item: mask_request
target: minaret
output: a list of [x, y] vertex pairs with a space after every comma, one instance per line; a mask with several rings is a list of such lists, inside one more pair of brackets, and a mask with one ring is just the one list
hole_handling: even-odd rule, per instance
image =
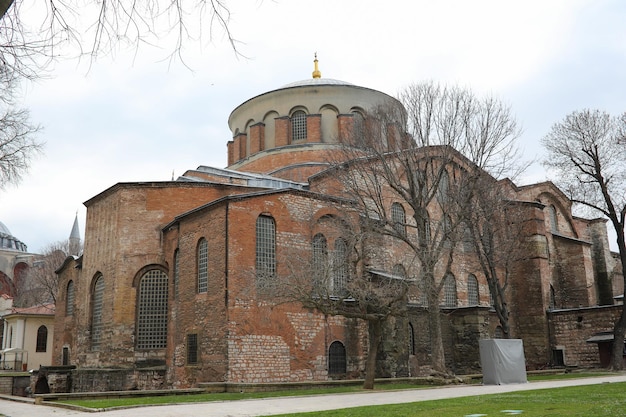
[[314, 58], [314, 70], [312, 74], [312, 77], [315, 79], [321, 78], [321, 72], [319, 71], [318, 64], [317, 53], [315, 53]]
[[81, 241], [78, 222], [78, 216], [76, 212], [75, 220], [70, 234], [69, 241], [69, 255], [78, 256], [80, 255], [81, 247]]

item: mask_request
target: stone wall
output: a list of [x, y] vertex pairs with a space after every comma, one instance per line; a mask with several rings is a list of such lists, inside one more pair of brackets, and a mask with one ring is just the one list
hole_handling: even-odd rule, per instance
[[600, 361], [597, 343], [589, 343], [585, 341], [595, 334], [604, 331], [611, 331], [614, 323], [621, 311], [622, 305], [614, 305], [562, 310], [554, 310], [547, 313], [550, 324], [550, 346], [554, 349], [561, 350], [563, 354], [564, 365], [584, 368], [600, 366]]

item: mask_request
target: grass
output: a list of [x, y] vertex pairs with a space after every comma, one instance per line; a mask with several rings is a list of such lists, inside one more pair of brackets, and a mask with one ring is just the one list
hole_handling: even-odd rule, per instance
[[502, 394], [498, 394], [392, 405], [371, 406], [321, 412], [280, 415], [284, 417], [294, 416], [301, 417], [313, 416], [320, 417], [453, 417], [475, 415], [502, 416], [510, 415], [502, 410], [520, 410], [522, 416], [560, 417], [565, 416], [571, 417], [622, 416], [626, 415], [626, 383], [605, 384], [548, 389]]
[[[116, 407], [123, 407], [201, 402], [222, 401], [276, 397], [331, 394], [353, 392], [364, 392], [360, 386], [343, 386], [328, 388], [314, 388], [305, 390], [247, 393], [210, 393], [182, 395], [171, 395], [147, 397], [139, 397], [65, 400], [58, 402], [95, 409], [106, 409]], [[600, 376], [608, 373], [569, 373], [567, 374], [535, 375], [528, 376], [529, 381], [564, 379]], [[376, 390], [426, 389], [431, 387], [404, 383], [402, 384], [376, 384]], [[327, 414], [331, 416], [340, 415], [352, 416], [352, 414]], [[376, 414], [355, 414], [357, 416], [374, 415]], [[403, 414], [389, 414], [393, 415], [405, 415]]]

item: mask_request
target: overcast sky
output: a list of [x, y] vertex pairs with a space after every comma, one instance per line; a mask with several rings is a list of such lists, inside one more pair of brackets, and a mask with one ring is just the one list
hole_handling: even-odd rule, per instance
[[[471, 88], [478, 94], [492, 94], [509, 104], [524, 130], [520, 144], [527, 158], [541, 158], [542, 150], [539, 141], [552, 125], [574, 109], [597, 108], [617, 114], [626, 110], [626, 3], [621, 1], [581, 0], [471, 1], [463, 0], [311, 1], [227, 0], [232, 12], [230, 27], [245, 58], [237, 57], [219, 31], [214, 31], [212, 44], [187, 44], [184, 53], [189, 69], [177, 61], [171, 64], [163, 61], [169, 51], [162, 49], [119, 50], [114, 57], [101, 58], [88, 70], [88, 62], [57, 62], [50, 78], [25, 86], [23, 105], [30, 109], [33, 121], [42, 125], [41, 139], [46, 142], [44, 155], [33, 161], [32, 168], [19, 186], [0, 191], [0, 221], [33, 252], [69, 236], [76, 212], [84, 238], [86, 209], [82, 203], [118, 182], [166, 181], [200, 165], [226, 167], [226, 143], [232, 138], [226, 122], [231, 111], [244, 100], [286, 84], [311, 77], [313, 54], [317, 51], [322, 77], [342, 80], [395, 95], [407, 84], [428, 80]], [[549, 180], [540, 164], [534, 164], [522, 183]]]

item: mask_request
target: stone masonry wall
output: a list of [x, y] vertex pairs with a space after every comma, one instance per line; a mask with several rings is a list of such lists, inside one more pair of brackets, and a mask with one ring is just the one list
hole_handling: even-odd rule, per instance
[[587, 343], [586, 340], [599, 332], [612, 330], [614, 322], [619, 316], [622, 306], [617, 305], [561, 310], [555, 310], [547, 313], [550, 324], [550, 344], [553, 349], [563, 349], [564, 361], [565, 366], [575, 366], [583, 368], [600, 366], [600, 361], [597, 343]]

